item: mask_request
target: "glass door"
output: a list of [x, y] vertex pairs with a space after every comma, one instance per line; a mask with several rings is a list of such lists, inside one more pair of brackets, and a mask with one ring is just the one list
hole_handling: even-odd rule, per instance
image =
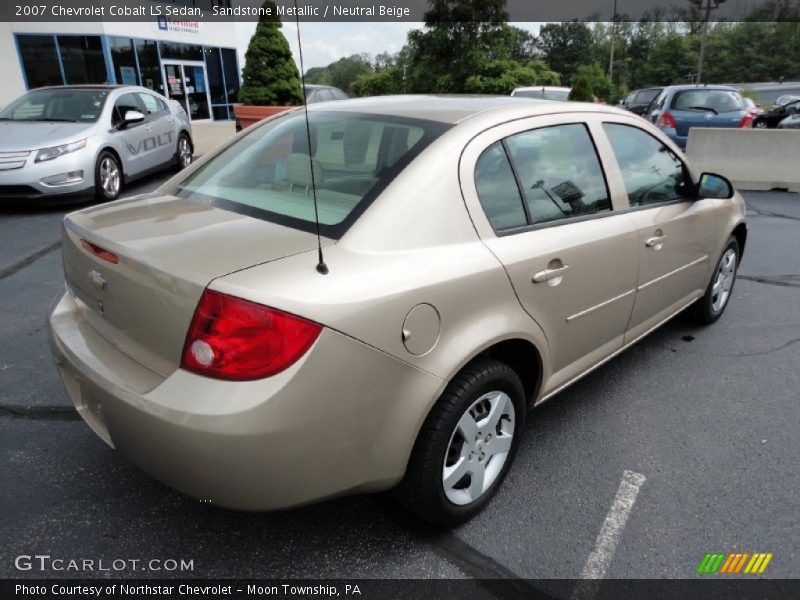
[[205, 68], [204, 64], [176, 63], [164, 61], [164, 67], [165, 71], [168, 97], [181, 103], [192, 121], [210, 119], [210, 105]]

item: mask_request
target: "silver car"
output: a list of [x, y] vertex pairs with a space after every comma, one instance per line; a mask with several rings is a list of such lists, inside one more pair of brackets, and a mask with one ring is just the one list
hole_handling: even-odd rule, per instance
[[91, 85], [50, 87], [32, 90], [13, 102], [0, 112], [0, 199], [18, 200], [57, 199], [94, 195], [100, 201], [116, 200], [124, 183], [171, 165], [182, 169], [192, 162], [193, 146], [189, 118], [180, 105], [144, 87], [130, 86]]

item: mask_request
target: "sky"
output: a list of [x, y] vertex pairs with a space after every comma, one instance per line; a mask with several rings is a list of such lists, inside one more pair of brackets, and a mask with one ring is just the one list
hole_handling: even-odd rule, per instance
[[[400, 50], [405, 43], [408, 30], [423, 27], [423, 23], [409, 22], [351, 22], [343, 23], [301, 22], [300, 27], [305, 69], [327, 65], [341, 58], [364, 52], [374, 56], [382, 52], [394, 53]], [[282, 31], [287, 38], [298, 63], [297, 40], [297, 31], [295, 22], [284, 22]], [[511, 23], [511, 24], [538, 34], [540, 23]], [[255, 23], [249, 23], [241, 27], [249, 27], [249, 31], [241, 30], [241, 37], [248, 40], [255, 28]], [[240, 50], [242, 58], [247, 45], [245, 42]]]

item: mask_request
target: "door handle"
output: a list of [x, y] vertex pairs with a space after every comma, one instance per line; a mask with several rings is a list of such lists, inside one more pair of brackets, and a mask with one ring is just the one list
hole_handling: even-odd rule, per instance
[[663, 245], [663, 243], [667, 236], [665, 235], [658, 235], [647, 239], [645, 243], [646, 247], [650, 248], [654, 248], [655, 250], [659, 250]]
[[543, 283], [563, 276], [569, 269], [569, 265], [564, 265], [560, 267], [545, 269], [534, 274], [532, 279], [533, 283]]

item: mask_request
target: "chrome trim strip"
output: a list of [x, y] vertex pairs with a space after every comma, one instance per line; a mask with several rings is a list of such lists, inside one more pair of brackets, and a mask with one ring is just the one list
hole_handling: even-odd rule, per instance
[[624, 298], [636, 292], [636, 288], [630, 290], [610, 299], [575, 314], [566, 318], [566, 322], [569, 323], [581, 317], [591, 313], [616, 301]]
[[566, 382], [546, 394], [539, 400], [535, 402], [534, 406], [537, 406], [548, 400], [563, 390], [620, 354], [658, 328], [694, 303], [698, 298], [702, 297], [702, 293], [696, 292], [693, 299], [659, 322], [608, 356]]
[[671, 276], [696, 265], [708, 260], [709, 256], [705, 255], [672, 271], [658, 277], [652, 280], [641, 285], [636, 289], [640, 291]]

